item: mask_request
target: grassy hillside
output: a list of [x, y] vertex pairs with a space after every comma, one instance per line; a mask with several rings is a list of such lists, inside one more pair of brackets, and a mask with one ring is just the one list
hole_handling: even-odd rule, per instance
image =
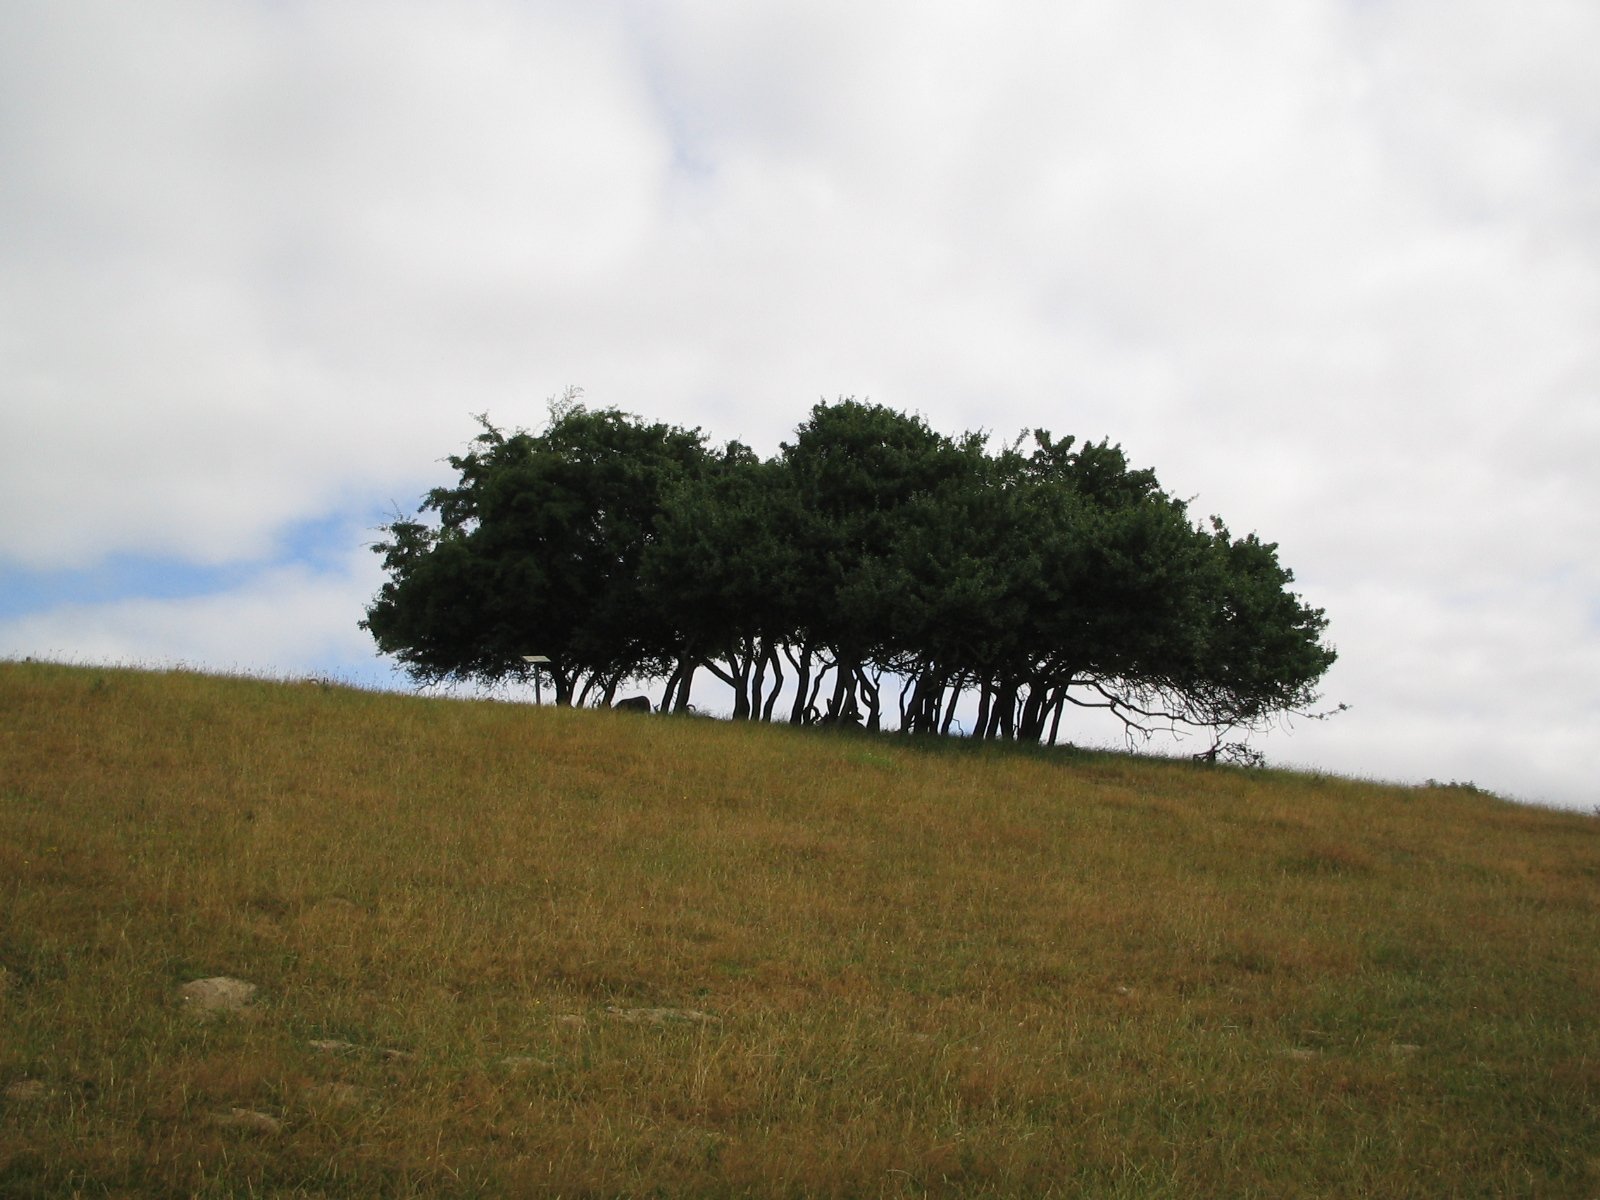
[[[698, 721], [411, 698], [300, 684], [0, 663], [0, 1196], [523, 1195], [1600, 1196], [1600, 821], [1453, 789], [1413, 789], [1103, 755], [1028, 753]], [[210, 1016], [179, 989], [214, 976], [255, 985], [246, 1008]]]

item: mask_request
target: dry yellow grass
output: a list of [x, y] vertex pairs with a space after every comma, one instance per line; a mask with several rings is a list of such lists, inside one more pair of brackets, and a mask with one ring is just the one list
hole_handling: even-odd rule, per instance
[[[0, 675], [0, 1195], [588, 1195], [1595, 1196], [1600, 1185], [1600, 821], [1453, 789], [1417, 789], [1090, 754], [1018, 752], [703, 722], [380, 695], [310, 684], [5, 663]], [[258, 987], [245, 1011], [203, 1020], [176, 998], [184, 983], [220, 975]]]

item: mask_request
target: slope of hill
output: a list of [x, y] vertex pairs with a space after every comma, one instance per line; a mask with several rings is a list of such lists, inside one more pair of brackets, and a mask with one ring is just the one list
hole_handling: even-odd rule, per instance
[[1600, 1194], [1600, 821], [1449, 788], [1419, 789], [1086, 753], [1035, 753], [699, 721], [380, 695], [321, 685], [0, 663], [0, 1195], [656, 1195], [1567, 1196]]

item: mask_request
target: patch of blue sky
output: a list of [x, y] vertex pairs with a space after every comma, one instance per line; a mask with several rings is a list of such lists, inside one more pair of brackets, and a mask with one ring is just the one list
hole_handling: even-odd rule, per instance
[[291, 524], [277, 540], [282, 548], [277, 560], [299, 563], [315, 570], [344, 569], [353, 551], [372, 545], [383, 538], [382, 526], [395, 517], [392, 506], [383, 510], [375, 509], [354, 513], [343, 511]]
[[0, 617], [17, 617], [70, 605], [94, 605], [129, 599], [181, 599], [229, 590], [246, 582], [259, 568], [251, 564], [199, 565], [179, 559], [131, 555], [112, 555], [92, 567], [61, 570], [29, 570], [12, 566], [0, 567]]
[[198, 563], [178, 557], [114, 553], [90, 567], [40, 570], [0, 563], [0, 618], [12, 618], [72, 605], [95, 605], [127, 600], [179, 600], [223, 593], [243, 588], [264, 570], [294, 564], [318, 573], [347, 570], [352, 553], [380, 539], [382, 518], [374, 513], [357, 516], [341, 513], [292, 524], [279, 537], [277, 551], [272, 556], [217, 564]]

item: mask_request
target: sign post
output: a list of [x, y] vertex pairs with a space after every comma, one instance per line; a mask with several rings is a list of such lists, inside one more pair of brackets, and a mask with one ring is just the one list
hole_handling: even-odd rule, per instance
[[534, 666], [534, 676], [536, 700], [536, 704], [542, 704], [542, 695], [540, 685], [540, 666], [552, 662], [549, 657], [541, 655], [522, 655], [524, 662]]

